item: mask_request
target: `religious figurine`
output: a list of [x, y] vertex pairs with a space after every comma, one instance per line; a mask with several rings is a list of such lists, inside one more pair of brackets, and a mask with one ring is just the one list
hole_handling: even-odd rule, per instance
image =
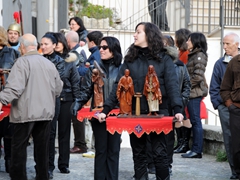
[[118, 101], [119, 99], [120, 105], [120, 115], [132, 115], [132, 98], [134, 94], [134, 90], [133, 81], [131, 77], [129, 76], [130, 72], [129, 69], [126, 69], [125, 71], [125, 75], [121, 77], [118, 83], [117, 91], [116, 93]]
[[92, 81], [94, 84], [94, 90], [93, 103], [94, 109], [102, 108], [103, 106], [104, 101], [103, 98], [103, 87], [104, 83], [102, 77], [103, 76], [100, 76], [99, 70], [95, 68], [92, 71]]
[[157, 113], [159, 110], [159, 104], [163, 103], [162, 102], [162, 95], [160, 89], [160, 83], [159, 83], [157, 75], [153, 66], [154, 65], [149, 65], [148, 70], [148, 72], [145, 78], [145, 81], [143, 93], [146, 97], [148, 102], [149, 112], [148, 116], [149, 114], [150, 116], [153, 112], [154, 115], [158, 115]]

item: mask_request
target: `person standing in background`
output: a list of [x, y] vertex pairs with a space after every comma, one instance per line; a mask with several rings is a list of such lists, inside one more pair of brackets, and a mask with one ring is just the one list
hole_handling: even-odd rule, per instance
[[15, 49], [15, 50], [20, 52], [20, 45], [19, 38], [21, 35], [21, 28], [20, 24], [19, 24], [15, 22], [15, 23], [10, 24], [7, 30], [8, 42], [11, 47], [11, 48]]
[[[4, 70], [5, 69], [10, 70], [12, 67], [17, 58], [20, 57], [20, 52], [12, 48], [8, 47], [8, 41], [7, 32], [1, 25], [0, 27], [0, 69]], [[4, 155], [5, 165], [5, 170], [8, 174], [9, 173], [11, 161], [11, 146], [13, 131], [13, 124], [9, 122], [9, 116], [7, 116], [1, 121], [0, 122], [0, 147], [1, 145], [1, 139], [3, 138], [4, 151], [5, 157]], [[6, 74], [3, 74], [3, 78], [1, 80], [1, 85], [0, 90], [4, 89], [6, 81], [8, 77], [8, 73], [4, 73]], [[1, 147], [0, 149], [0, 159], [1, 157]]]
[[[191, 33], [188, 29], [182, 28], [175, 32], [175, 43], [178, 49], [179, 53], [179, 60], [183, 62], [185, 64], [187, 64], [188, 60], [188, 56], [189, 52], [187, 43], [188, 38]], [[189, 149], [189, 142], [191, 134], [191, 128], [184, 127], [180, 127], [175, 129], [177, 138], [177, 144], [174, 148], [174, 153], [186, 153]], [[186, 116], [185, 109], [184, 112], [184, 119], [189, 121]], [[187, 105], [186, 103], [185, 105]]]
[[190, 34], [187, 42], [190, 53], [188, 55], [188, 63], [186, 64], [190, 78], [191, 86], [189, 101], [187, 106], [192, 126], [193, 138], [192, 149], [181, 155], [184, 158], [202, 158], [203, 144], [203, 131], [202, 124], [200, 116], [200, 104], [203, 98], [207, 96], [208, 92], [208, 86], [206, 82], [205, 73], [206, 68], [208, 59], [207, 52], [207, 43], [206, 38], [203, 33], [195, 32]]
[[70, 18], [69, 22], [68, 23], [70, 27], [70, 30], [77, 32], [79, 37], [79, 44], [81, 47], [85, 45], [87, 42], [86, 38], [88, 33], [88, 32], [85, 27], [81, 18], [75, 16], [75, 17]]
[[226, 107], [220, 95], [220, 89], [224, 74], [226, 70], [227, 66], [232, 58], [239, 54], [239, 48], [240, 39], [238, 35], [234, 33], [230, 33], [226, 34], [223, 39], [223, 47], [225, 51], [225, 55], [218, 60], [217, 60], [214, 66], [210, 84], [210, 88], [209, 92], [212, 104], [214, 108], [218, 110], [220, 120], [223, 134], [224, 144], [228, 160], [232, 175], [231, 175], [230, 179], [238, 179], [237, 173], [235, 171], [233, 162], [232, 145], [232, 141], [230, 128], [229, 113], [228, 107]]
[[[183, 107], [182, 109], [182, 113], [184, 116], [184, 120], [182, 121], [186, 121], [185, 106], [186, 108], [189, 98], [191, 86], [190, 79], [187, 68], [186, 67], [183, 62], [179, 60], [179, 55], [178, 51], [174, 45], [174, 41], [172, 37], [168, 35], [165, 35], [163, 40], [165, 45], [166, 53], [167, 54], [171, 57], [174, 63], [175, 70], [176, 72], [179, 85], [179, 90], [181, 94]], [[173, 123], [173, 131], [172, 131], [167, 135], [168, 137], [168, 143], [167, 148], [168, 152], [169, 164], [169, 170], [170, 174], [172, 174], [172, 170], [174, 143], [174, 138], [175, 140], [174, 133], [174, 129], [177, 131], [178, 128], [175, 128], [175, 123]], [[188, 146], [189, 139], [186, 138], [186, 135], [184, 135], [183, 143], [181, 152], [184, 153], [188, 151], [189, 149], [189, 144]], [[189, 128], [185, 127], [181, 127], [183, 130], [183, 134], [187, 133]], [[174, 113], [170, 106], [169, 111], [169, 116], [173, 116]], [[189, 136], [190, 138], [190, 133]]]
[[[71, 52], [76, 51], [80, 56], [80, 63], [77, 69], [80, 76], [79, 86], [81, 86], [81, 83], [83, 78], [88, 70], [89, 69], [85, 66], [86, 58], [87, 60], [86, 55], [83, 49], [82, 48], [78, 43], [79, 42], [79, 38], [78, 34], [74, 31], [71, 31], [66, 34], [66, 38]], [[70, 153], [86, 153], [88, 148], [87, 147], [86, 141], [85, 138], [85, 120], [82, 122], [78, 120], [76, 116], [72, 116], [72, 121], [74, 133], [74, 146], [70, 149]], [[84, 53], [85, 54], [85, 58], [84, 55]]]
[[188, 40], [188, 38], [191, 33], [191, 31], [187, 29], [183, 28], [180, 29], [175, 32], [175, 43], [179, 51], [179, 59], [185, 64], [187, 64], [188, 60], [188, 56], [189, 52], [187, 43], [186, 43]]
[[167, 0], [148, 0], [148, 5], [149, 13], [151, 17], [151, 22], [158, 26], [161, 31], [170, 31], [170, 29], [168, 25], [168, 22], [166, 12]]
[[52, 119], [54, 115], [55, 99], [61, 94], [63, 84], [61, 80], [58, 72], [53, 64], [37, 52], [37, 41], [35, 36], [31, 34], [25, 34], [20, 39], [20, 48], [23, 56], [18, 59], [13, 66], [9, 75], [7, 83], [4, 90], [0, 94], [0, 109], [2, 109], [2, 105], [6, 105], [11, 103], [10, 122], [14, 124], [14, 131], [12, 139], [12, 153], [10, 171], [10, 176], [12, 180], [27, 180], [26, 167], [26, 163], [27, 157], [26, 150], [31, 133], [34, 141], [34, 159], [36, 163], [35, 170], [36, 168], [36, 180], [48, 180], [48, 161], [50, 125]]

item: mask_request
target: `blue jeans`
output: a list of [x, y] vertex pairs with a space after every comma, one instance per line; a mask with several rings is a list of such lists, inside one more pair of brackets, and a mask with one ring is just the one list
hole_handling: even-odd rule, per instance
[[192, 151], [196, 153], [202, 153], [203, 145], [203, 131], [202, 124], [200, 116], [200, 103], [202, 99], [202, 97], [196, 97], [198, 98], [194, 98], [190, 99], [187, 106], [190, 118], [191, 124], [192, 124], [193, 142], [191, 150]]

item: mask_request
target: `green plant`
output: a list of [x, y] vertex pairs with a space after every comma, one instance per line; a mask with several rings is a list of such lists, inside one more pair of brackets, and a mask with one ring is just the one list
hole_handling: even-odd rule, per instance
[[74, 1], [73, 0], [69, 0], [69, 3], [70, 5], [73, 4]]
[[111, 26], [113, 23], [113, 11], [109, 8], [104, 7], [106, 6], [94, 5], [90, 3], [88, 3], [88, 5], [84, 7], [83, 7], [82, 11], [80, 11], [77, 15], [81, 17], [86, 16], [89, 18], [102, 19], [109, 18], [110, 24]]
[[76, 3], [82, 5], [84, 7], [86, 7], [88, 4], [88, 0], [77, 0]]
[[216, 161], [220, 162], [224, 162], [227, 161], [227, 156], [225, 151], [219, 151], [217, 152]]

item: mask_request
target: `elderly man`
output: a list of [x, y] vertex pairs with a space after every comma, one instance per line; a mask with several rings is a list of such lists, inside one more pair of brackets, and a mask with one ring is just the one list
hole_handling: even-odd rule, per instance
[[217, 60], [214, 66], [214, 67], [210, 84], [210, 91], [209, 91], [212, 104], [214, 108], [218, 110], [222, 129], [223, 134], [224, 144], [227, 155], [228, 160], [231, 170], [231, 175], [230, 179], [236, 179], [238, 178], [234, 168], [233, 161], [232, 149], [231, 136], [230, 126], [229, 119], [229, 113], [228, 109], [225, 105], [219, 93], [220, 92], [220, 88], [224, 74], [226, 70], [228, 64], [232, 58], [239, 54], [238, 48], [240, 39], [238, 35], [234, 33], [229, 33], [224, 36], [223, 41], [223, 47], [225, 51], [225, 55], [218, 60]]
[[[83, 122], [78, 121], [76, 117], [74, 115], [72, 118], [74, 134], [75, 138], [74, 139], [74, 148], [73, 146], [70, 150], [70, 153], [86, 153], [87, 151], [87, 147], [85, 137], [85, 124], [84, 120]], [[85, 75], [88, 69], [89, 68], [85, 67], [86, 57], [85, 51], [80, 46], [78, 42], [79, 42], [79, 38], [78, 34], [74, 31], [70, 31], [66, 34], [66, 38], [71, 51], [77, 51], [81, 57], [80, 62], [78, 69], [79, 74], [82, 78]]]
[[[239, 138], [240, 126], [239, 122], [240, 112], [239, 107], [240, 109], [240, 100], [239, 87], [240, 89], [239, 82], [240, 73], [239, 68], [240, 68], [239, 64], [240, 58], [239, 52], [235, 50], [235, 54], [232, 55], [233, 57], [229, 63], [228, 64], [224, 75], [223, 78], [220, 89], [220, 94], [223, 101], [223, 102], [228, 109], [229, 115], [229, 128], [231, 136], [230, 142], [229, 143], [231, 148], [230, 150], [232, 161], [234, 167], [233, 167], [237, 175], [236, 178], [240, 178], [240, 150], [239, 145], [240, 143]], [[226, 54], [230, 52], [234, 48], [238, 47], [240, 40], [239, 38], [236, 34], [233, 38], [233, 43], [229, 42], [225, 45], [229, 47], [225, 50]]]
[[12, 180], [27, 180], [26, 169], [26, 150], [30, 134], [32, 134], [34, 142], [34, 159], [36, 163], [36, 180], [48, 180], [48, 160], [50, 123], [53, 118], [55, 109], [55, 102], [56, 96], [59, 96], [62, 90], [62, 85], [63, 85], [55, 66], [49, 60], [37, 53], [37, 41], [35, 36], [31, 34], [25, 34], [20, 39], [20, 48], [23, 56], [17, 59], [11, 70], [7, 83], [4, 90], [0, 92], [0, 110], [2, 106], [11, 103], [10, 123], [14, 123], [14, 131], [12, 139], [12, 153], [10, 169], [10, 176]]

